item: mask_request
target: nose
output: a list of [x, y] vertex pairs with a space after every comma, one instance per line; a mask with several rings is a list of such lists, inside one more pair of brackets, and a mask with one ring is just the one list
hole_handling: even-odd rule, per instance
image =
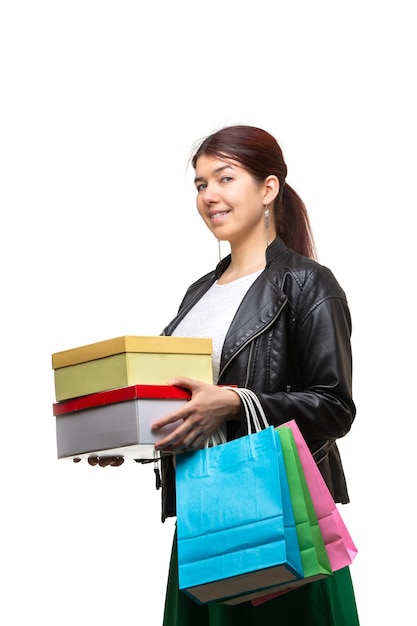
[[219, 200], [219, 195], [216, 188], [216, 185], [212, 183], [207, 183], [207, 184], [203, 191], [202, 192], [203, 199], [206, 204], [210, 204], [217, 203]]

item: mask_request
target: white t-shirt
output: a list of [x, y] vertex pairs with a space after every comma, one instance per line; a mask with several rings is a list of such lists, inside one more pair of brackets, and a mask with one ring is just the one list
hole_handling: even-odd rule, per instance
[[219, 376], [221, 354], [226, 334], [241, 302], [249, 288], [263, 270], [261, 270], [226, 284], [220, 284], [215, 283], [187, 314], [175, 329], [173, 335], [192, 337], [207, 337], [212, 339], [213, 347], [212, 359], [213, 373], [213, 383], [216, 384]]

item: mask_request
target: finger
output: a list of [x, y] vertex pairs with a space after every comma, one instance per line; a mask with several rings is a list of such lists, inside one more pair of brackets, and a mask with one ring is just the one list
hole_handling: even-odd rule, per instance
[[80, 458], [76, 457], [78, 458], [73, 458], [73, 462], [75, 463], [79, 463], [81, 460], [81, 458]]
[[189, 413], [184, 410], [178, 415], [178, 411], [168, 414], [156, 421], [151, 424], [151, 430], [156, 431], [165, 426], [176, 422], [183, 421], [189, 416]]
[[174, 447], [178, 447], [181, 445], [182, 439], [182, 435], [174, 436], [170, 435], [156, 442], [155, 443], [155, 449], [158, 450], [173, 449]]
[[201, 385], [201, 381], [191, 378], [183, 376], [179, 376], [169, 381], [168, 384], [186, 389], [187, 390], [192, 391]]
[[196, 446], [196, 450], [200, 441], [204, 440], [204, 433], [199, 429], [192, 425], [191, 421], [184, 421], [183, 426], [178, 428], [163, 439], [160, 440], [155, 443], [155, 448], [158, 450], [166, 450], [172, 452], [177, 452], [192, 448], [194, 449], [194, 443]]
[[181, 443], [182, 445], [184, 439], [192, 428], [192, 421], [188, 419], [189, 415], [184, 415], [182, 423], [176, 428], [163, 438], [155, 443], [155, 448], [158, 450], [168, 448], [177, 448]]
[[109, 465], [116, 467], [117, 467], [123, 464], [124, 462], [124, 458], [122, 457], [115, 457], [111, 464]]
[[88, 457], [88, 463], [93, 466], [97, 465], [99, 462], [99, 457], [95, 456], [90, 456], [92, 457]]
[[99, 457], [99, 459], [98, 463], [100, 466], [101, 467], [106, 467], [110, 465], [115, 461], [115, 457]]
[[194, 440], [193, 440], [187, 448], [191, 451], [195, 451], [203, 448], [204, 447], [205, 439], [205, 434], [201, 434], [196, 436]]
[[161, 446], [161, 450], [166, 452], [175, 453], [175, 454], [179, 453], [195, 451], [203, 448], [205, 443], [205, 439], [206, 437], [204, 433], [200, 432], [198, 433], [192, 432], [189, 433], [181, 439], [177, 439], [177, 440], [170, 444]]
[[206, 435], [201, 431], [194, 431], [196, 432], [191, 432], [176, 446], [176, 450], [181, 449], [179, 450], [186, 451], [194, 451], [203, 448], [206, 439]]

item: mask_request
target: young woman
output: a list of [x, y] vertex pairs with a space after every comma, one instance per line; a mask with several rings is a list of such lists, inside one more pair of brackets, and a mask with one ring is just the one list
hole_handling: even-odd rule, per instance
[[[236, 385], [256, 393], [270, 424], [276, 426], [295, 419], [309, 446], [336, 502], [347, 503], [349, 499], [336, 440], [348, 433], [356, 416], [351, 390], [351, 321], [345, 294], [331, 272], [316, 261], [307, 212], [301, 199], [286, 182], [287, 170], [280, 147], [268, 132], [251, 126], [231, 126], [214, 133], [203, 141], [193, 156], [198, 211], [208, 228], [219, 241], [229, 241], [231, 253], [216, 268], [189, 287], [176, 316], [163, 331], [165, 335], [212, 337], [214, 385], [187, 378], [176, 378], [172, 383], [190, 390], [192, 395], [189, 403], [154, 423], [155, 432], [167, 423], [178, 423], [172, 433], [158, 441], [156, 449], [174, 452], [191, 451], [201, 447], [207, 436], [221, 427], [229, 440], [245, 435], [246, 428], [239, 396], [220, 385]], [[249, 602], [233, 606], [221, 604], [199, 605], [178, 589], [176, 543], [174, 539], [166, 599], [164, 626], [228, 626], [232, 625], [353, 626], [359, 624], [349, 568], [338, 571], [332, 577], [314, 582], [255, 607]], [[173, 456], [166, 456], [162, 465], [162, 519], [175, 515], [175, 486]]]

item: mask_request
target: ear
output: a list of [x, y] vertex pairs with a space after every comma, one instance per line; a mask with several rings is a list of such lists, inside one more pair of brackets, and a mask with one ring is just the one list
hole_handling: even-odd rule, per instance
[[265, 179], [264, 184], [264, 199], [263, 204], [268, 205], [273, 202], [279, 193], [280, 185], [278, 178], [274, 175], [270, 175]]

